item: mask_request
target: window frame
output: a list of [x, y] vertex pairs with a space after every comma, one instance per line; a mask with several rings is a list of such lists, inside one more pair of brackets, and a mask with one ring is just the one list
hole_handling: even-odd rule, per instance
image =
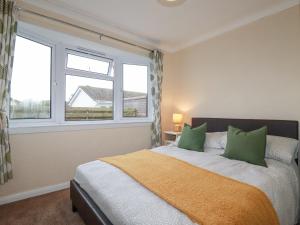
[[[64, 43], [60, 36], [66, 34], [57, 33], [53, 31], [47, 30], [51, 35], [45, 34], [39, 30], [47, 31], [43, 28], [37, 27], [21, 22], [18, 28], [17, 35], [38, 43], [48, 46], [52, 48], [51, 65], [51, 119], [15, 119], [9, 120], [11, 133], [28, 133], [58, 131], [84, 129], [96, 129], [100, 127], [111, 127], [134, 126], [146, 125], [153, 121], [152, 104], [150, 82], [150, 59], [146, 57], [113, 49], [110, 51], [109, 47], [99, 45], [98, 43], [92, 42], [67, 35], [71, 39], [70, 44]], [[93, 75], [102, 80], [108, 80], [113, 82], [113, 120], [97, 120], [75, 121], [65, 121], [65, 100], [66, 78], [67, 74], [75, 76], [94, 78]], [[147, 117], [123, 117], [123, 64], [129, 64], [147, 66], [148, 70], [147, 85]], [[73, 52], [85, 55], [94, 56], [98, 59], [104, 59], [111, 60], [108, 75], [104, 74], [74, 69], [67, 67], [67, 54]], [[114, 65], [114, 76], [110, 75], [112, 67]], [[124, 54], [117, 54], [113, 51], [124, 52]], [[95, 49], [90, 46], [95, 45]], [[9, 102], [8, 107], [11, 106]]]
[[[144, 120], [144, 119], [149, 117], [149, 113], [153, 114], [152, 113], [152, 110], [151, 105], [152, 105], [150, 101], [151, 100], [149, 95], [150, 95], [151, 86], [150, 79], [150, 63], [146, 63], [141, 61], [131, 60], [125, 60], [121, 63], [122, 77], [122, 83], [121, 81], [122, 87], [121, 85], [122, 93], [122, 100], [121, 105], [122, 105], [121, 109], [122, 115], [121, 114], [122, 120]], [[147, 108], [146, 117], [124, 117], [124, 109], [123, 90], [124, 92], [123, 85], [124, 79], [123, 75], [124, 75], [123, 71], [123, 67], [125, 64], [128, 65], [142, 66], [146, 66], [147, 68]], [[127, 63], [124, 63], [125, 62]]]
[[[23, 118], [17, 119], [10, 119], [10, 98], [9, 101], [8, 108], [9, 122], [17, 126], [34, 124], [39, 123], [50, 123], [55, 121], [56, 114], [55, 109], [56, 102], [56, 98], [54, 97], [55, 89], [56, 81], [55, 83], [56, 78], [56, 74], [55, 70], [56, 66], [55, 56], [56, 52], [56, 45], [55, 43], [40, 36], [38, 36], [34, 34], [30, 34], [21, 30], [16, 35], [37, 43], [40, 44], [44, 45], [51, 48], [51, 57], [50, 78], [50, 118], [40, 119], [21, 119]], [[11, 96], [11, 93], [8, 95]]]
[[98, 73], [94, 72], [75, 69], [67, 67], [68, 55], [68, 54], [72, 52], [76, 52], [76, 54], [74, 53], [72, 54], [84, 57], [86, 56], [90, 56], [92, 54], [88, 52], [81, 50], [74, 50], [78, 48], [69, 46], [68, 48], [64, 48], [64, 57], [65, 61], [64, 74], [64, 84], [65, 82], [64, 91], [65, 93], [66, 89], [66, 77], [67, 75], [79, 77], [95, 79], [99, 80], [103, 80], [112, 82], [113, 90], [113, 96], [112, 109], [113, 107], [112, 119], [106, 120], [80, 120], [76, 121], [66, 120], [65, 99], [65, 94], [64, 97], [64, 122], [67, 123], [85, 123], [89, 122], [108, 121], [114, 121], [115, 115], [115, 106], [114, 108], [115, 102], [114, 88], [115, 86], [115, 76], [111, 76], [109, 75], [111, 72], [113, 64], [113, 59], [107, 58], [109, 57], [103, 57], [101, 54], [97, 55], [93, 54], [93, 58], [96, 59], [103, 59], [109, 62], [109, 66], [108, 73], [106, 74]]
[[[87, 51], [89, 49], [83, 50], [78, 50], [78, 48], [71, 47], [65, 49], [66, 54], [65, 57], [66, 58], [65, 63], [65, 70], [71, 71], [78, 74], [89, 74], [94, 75], [97, 80], [96, 76], [103, 76], [103, 80], [104, 78], [105, 77], [112, 77], [110, 76], [113, 64], [113, 59], [109, 58], [99, 54], [97, 56], [96, 53], [91, 53]], [[101, 61], [109, 63], [108, 71], [107, 74], [100, 73], [91, 71], [87, 71], [73, 68], [70, 68], [67, 66], [68, 62], [68, 54], [69, 54], [86, 58], [97, 60], [101, 59]]]

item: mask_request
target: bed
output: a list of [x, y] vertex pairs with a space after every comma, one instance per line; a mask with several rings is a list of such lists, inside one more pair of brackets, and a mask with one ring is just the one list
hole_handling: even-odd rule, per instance
[[[136, 182], [121, 171], [108, 164], [98, 161], [94, 161], [81, 165], [77, 168], [75, 178], [71, 182], [71, 198], [73, 207], [73, 211], [77, 211], [86, 223], [92, 225], [145, 224], [187, 225], [194, 224], [187, 216], [170, 205]], [[298, 168], [296, 162], [289, 165], [271, 159], [267, 159], [268, 169], [241, 162], [227, 160], [220, 156], [223, 150], [217, 149], [205, 149], [204, 153], [183, 150], [173, 146], [164, 146], [151, 150], [164, 154], [189, 162], [190, 164], [202, 167], [225, 176], [228, 176], [240, 181], [246, 182], [261, 189], [270, 199], [278, 215], [281, 224], [288, 225], [296, 224], [298, 216], [299, 202], [299, 179]], [[208, 118], [192, 118], [192, 126], [197, 126], [207, 122], [209, 132], [226, 131], [229, 124], [245, 130], [251, 130], [256, 129], [265, 125], [268, 127], [268, 134], [298, 139], [298, 121], [264, 120], [230, 119]]]

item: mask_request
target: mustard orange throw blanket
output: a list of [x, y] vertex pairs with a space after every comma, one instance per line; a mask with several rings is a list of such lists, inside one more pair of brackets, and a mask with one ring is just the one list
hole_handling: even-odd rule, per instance
[[225, 177], [195, 166], [172, 157], [146, 150], [140, 151], [119, 156], [102, 158], [100, 160], [108, 163], [120, 169], [155, 194], [188, 216], [192, 221], [202, 225], [279, 225], [278, 219], [275, 211], [270, 201], [265, 194], [256, 187]]

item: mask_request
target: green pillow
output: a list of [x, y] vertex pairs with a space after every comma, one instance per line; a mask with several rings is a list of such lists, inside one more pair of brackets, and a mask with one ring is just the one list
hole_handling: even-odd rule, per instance
[[244, 161], [253, 164], [262, 166], [267, 167], [266, 163], [264, 159], [265, 157], [266, 141], [267, 131], [267, 127], [263, 127], [259, 129], [249, 132], [245, 132], [237, 128], [229, 126], [227, 136], [227, 143], [226, 147], [225, 152], [223, 156], [230, 159], [234, 159]]
[[178, 142], [178, 147], [181, 148], [191, 150], [199, 151], [203, 152], [204, 151], [203, 146], [204, 148], [205, 137], [207, 128], [207, 124], [205, 123], [200, 126], [195, 128], [191, 128], [191, 126], [187, 124], [184, 125], [179, 143]]

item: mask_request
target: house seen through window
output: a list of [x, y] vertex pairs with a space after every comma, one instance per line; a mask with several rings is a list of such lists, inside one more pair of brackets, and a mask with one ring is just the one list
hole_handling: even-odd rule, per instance
[[94, 79], [90, 78], [67, 75], [66, 78], [66, 97], [65, 116], [66, 120], [96, 120], [98, 119], [109, 120], [113, 119], [113, 82], [111, 81], [102, 80]]

